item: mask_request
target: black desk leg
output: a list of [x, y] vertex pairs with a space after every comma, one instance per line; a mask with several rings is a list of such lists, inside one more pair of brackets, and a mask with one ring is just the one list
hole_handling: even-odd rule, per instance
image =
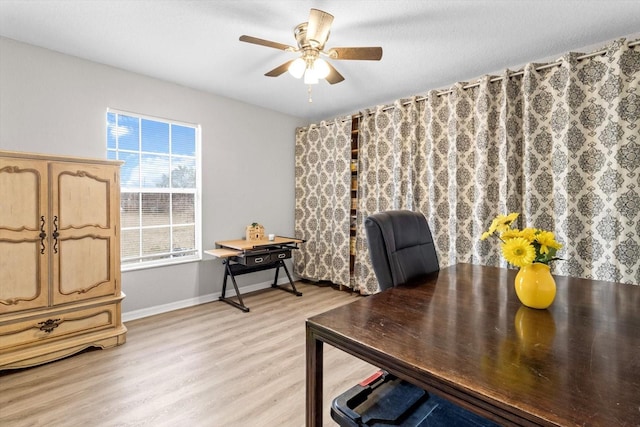
[[[219, 300], [227, 303], [235, 307], [240, 309], [245, 312], [249, 312], [250, 311], [249, 307], [245, 306], [243, 302], [234, 276], [230, 269], [229, 260], [223, 260], [223, 264], [225, 265], [225, 271], [223, 283], [223, 287], [222, 294], [219, 298]], [[230, 276], [238, 299], [239, 303], [236, 302], [226, 296], [227, 277]]]
[[[271, 287], [281, 289], [281, 290], [295, 294], [297, 296], [302, 296], [303, 294], [297, 290], [295, 286], [291, 276], [283, 260], [279, 260], [276, 270], [275, 275], [274, 281]], [[291, 290], [277, 284], [279, 270], [281, 266], [282, 266], [287, 275], [292, 289]]]

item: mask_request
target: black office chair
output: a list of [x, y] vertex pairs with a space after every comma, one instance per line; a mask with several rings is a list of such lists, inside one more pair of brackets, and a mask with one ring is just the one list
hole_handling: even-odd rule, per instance
[[376, 213], [369, 216], [364, 222], [372, 266], [381, 290], [405, 284], [422, 276], [439, 270], [438, 259], [430, 229], [426, 219], [421, 213], [404, 210], [395, 210]]
[[[444, 399], [396, 377], [386, 371], [380, 370], [374, 375], [349, 389], [333, 400], [331, 408], [331, 416], [341, 427], [379, 426], [444, 427], [498, 427], [494, 423]], [[372, 265], [380, 286], [381, 290], [409, 283], [427, 274], [439, 271], [439, 265], [434, 243], [427, 221], [423, 214], [404, 210], [397, 210], [377, 213], [370, 216], [364, 222]]]

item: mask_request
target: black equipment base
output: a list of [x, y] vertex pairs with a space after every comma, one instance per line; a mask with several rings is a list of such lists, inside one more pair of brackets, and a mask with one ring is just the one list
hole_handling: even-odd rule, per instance
[[[278, 259], [267, 264], [251, 265], [247, 265], [234, 261], [233, 258], [222, 260], [225, 267], [222, 294], [219, 298], [219, 300], [229, 304], [245, 312], [251, 311], [243, 302], [242, 297], [236, 282], [235, 276], [276, 268], [274, 280], [270, 288], [276, 288], [293, 294], [297, 296], [302, 296], [302, 293], [297, 290], [290, 274], [283, 259]], [[289, 289], [282, 285], [277, 284], [280, 267], [282, 267], [287, 275], [291, 289]], [[227, 278], [230, 277], [237, 297], [238, 302], [226, 296]]]

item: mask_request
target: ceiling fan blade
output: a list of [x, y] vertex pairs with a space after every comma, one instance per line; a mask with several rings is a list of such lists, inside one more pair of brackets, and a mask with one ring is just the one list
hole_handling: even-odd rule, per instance
[[332, 14], [316, 9], [311, 9], [307, 29], [307, 41], [313, 46], [322, 49], [324, 46], [329, 36], [330, 29], [334, 18]]
[[291, 46], [279, 43], [250, 36], [242, 35], [238, 40], [245, 42], [264, 46], [287, 51], [287, 50], [296, 51], [297, 49]]
[[383, 52], [381, 47], [338, 47], [332, 48], [326, 53], [333, 59], [340, 60], [380, 60]]
[[294, 60], [289, 60], [281, 65], [266, 73], [265, 72], [265, 76], [274, 77], [280, 76], [282, 74], [287, 71], [290, 65]]
[[329, 67], [330, 71], [326, 78], [325, 79], [331, 84], [335, 84], [340, 82], [344, 80], [344, 78], [328, 61], [327, 64]]

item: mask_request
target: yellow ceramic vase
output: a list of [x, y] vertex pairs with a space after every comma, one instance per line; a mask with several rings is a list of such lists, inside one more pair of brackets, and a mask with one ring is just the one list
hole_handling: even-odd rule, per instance
[[554, 300], [556, 293], [556, 284], [548, 265], [541, 263], [533, 263], [529, 265], [521, 267], [515, 278], [515, 290], [518, 297], [522, 304], [530, 308], [545, 309], [551, 305]]

